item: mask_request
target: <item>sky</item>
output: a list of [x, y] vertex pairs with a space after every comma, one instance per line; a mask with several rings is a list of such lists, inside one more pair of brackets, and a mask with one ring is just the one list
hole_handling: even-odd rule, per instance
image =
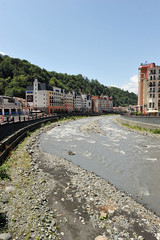
[[160, 0], [62, 0], [0, 0], [0, 52], [15, 58], [25, 59], [34, 64], [49, 71], [55, 71], [59, 73], [76, 74], [81, 74], [90, 79], [96, 79], [102, 84], [109, 86], [115, 86], [128, 91], [137, 93], [138, 85], [138, 68], [141, 63], [148, 62], [154, 62], [160, 66]]

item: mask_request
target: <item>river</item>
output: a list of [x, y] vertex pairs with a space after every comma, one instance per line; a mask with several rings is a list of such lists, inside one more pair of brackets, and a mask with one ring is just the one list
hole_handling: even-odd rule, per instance
[[[87, 170], [94, 172], [114, 185], [122, 191], [128, 192], [132, 197], [145, 205], [146, 207], [160, 215], [160, 142], [160, 138], [152, 136], [147, 136], [126, 130], [113, 122], [116, 116], [100, 116], [102, 117], [85, 118], [74, 121], [67, 122], [56, 127], [46, 133], [43, 133], [40, 138], [40, 147], [45, 152], [65, 158]], [[88, 133], [80, 130], [82, 126], [88, 124], [94, 124], [95, 121], [99, 124], [101, 131], [97, 132], [93, 131]], [[74, 155], [69, 155], [69, 152], [73, 152]]]

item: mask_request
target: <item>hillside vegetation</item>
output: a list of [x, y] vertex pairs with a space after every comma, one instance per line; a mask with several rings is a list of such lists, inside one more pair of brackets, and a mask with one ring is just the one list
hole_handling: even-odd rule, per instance
[[21, 60], [17, 58], [12, 58], [8, 56], [0, 56], [0, 95], [14, 96], [19, 97], [25, 97], [25, 91], [27, 86], [32, 85], [32, 84], [36, 77], [39, 81], [48, 83], [48, 84], [69, 90], [82, 91], [82, 93], [86, 93], [90, 92], [93, 95], [101, 95], [102, 92], [104, 95], [113, 96], [114, 106], [118, 106], [137, 105], [137, 95], [133, 93], [128, 92], [115, 87], [109, 87], [105, 86], [94, 79], [90, 80], [86, 77], [82, 76], [81, 74], [75, 75], [71, 75], [60, 73], [53, 71], [48, 71], [37, 66], [32, 64], [25, 60]]

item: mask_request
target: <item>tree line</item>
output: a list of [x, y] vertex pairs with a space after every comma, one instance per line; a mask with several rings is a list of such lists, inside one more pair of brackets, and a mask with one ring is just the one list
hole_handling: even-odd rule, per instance
[[8, 56], [0, 56], [0, 95], [13, 96], [25, 98], [26, 87], [32, 85], [36, 77], [40, 82], [44, 82], [50, 85], [58, 87], [63, 88], [69, 91], [80, 91], [83, 93], [90, 93], [94, 96], [96, 95], [100, 96], [101, 94], [111, 96], [113, 97], [114, 106], [120, 106], [137, 105], [137, 95], [120, 89], [116, 87], [109, 87], [105, 86], [95, 79], [90, 80], [86, 77], [82, 76], [81, 74], [75, 75], [70, 75], [66, 73], [58, 73], [54, 71], [48, 71], [28, 62], [27, 60], [21, 60], [17, 58], [12, 58]]

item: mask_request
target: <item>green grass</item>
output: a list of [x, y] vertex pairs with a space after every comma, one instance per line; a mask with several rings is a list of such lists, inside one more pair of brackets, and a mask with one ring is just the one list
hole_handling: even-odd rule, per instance
[[120, 124], [126, 127], [130, 128], [134, 130], [143, 131], [149, 132], [155, 134], [160, 134], [160, 129], [150, 129], [144, 128], [137, 126], [131, 125], [126, 123], [122, 123], [117, 120]]

